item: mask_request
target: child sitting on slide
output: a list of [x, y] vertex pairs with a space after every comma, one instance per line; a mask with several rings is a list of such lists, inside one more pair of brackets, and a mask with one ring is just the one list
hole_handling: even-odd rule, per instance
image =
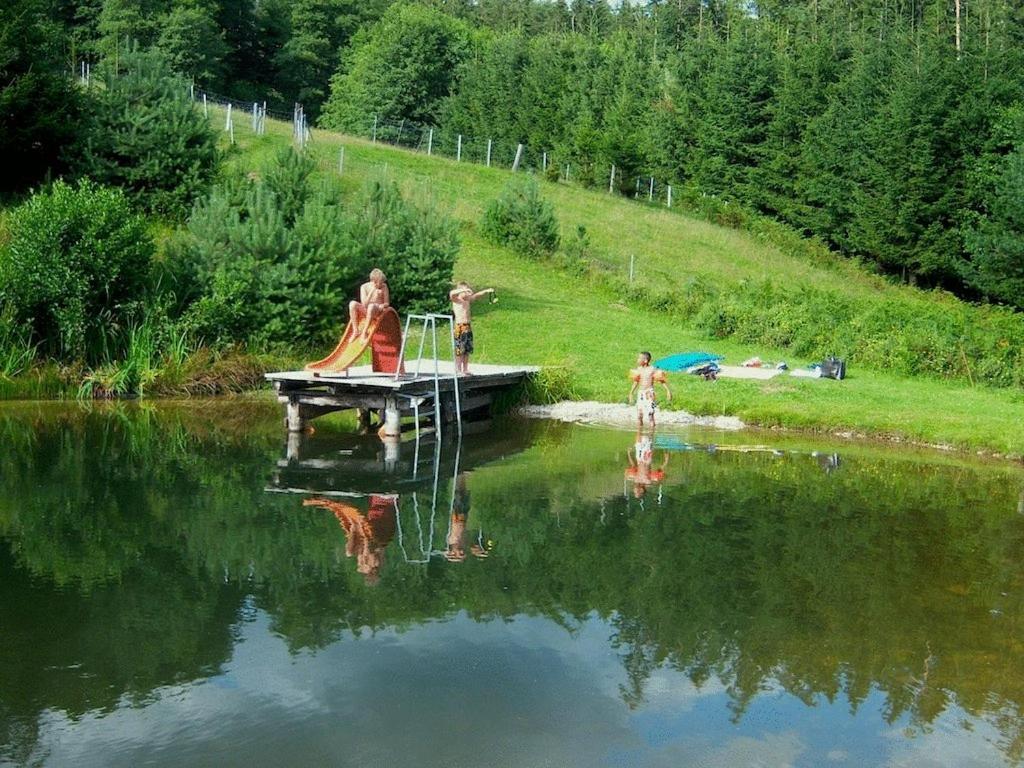
[[352, 301], [349, 306], [350, 318], [356, 331], [364, 341], [369, 337], [369, 330], [375, 318], [391, 305], [389, 291], [384, 273], [379, 269], [374, 268], [370, 273], [369, 280], [360, 287], [360, 301]]

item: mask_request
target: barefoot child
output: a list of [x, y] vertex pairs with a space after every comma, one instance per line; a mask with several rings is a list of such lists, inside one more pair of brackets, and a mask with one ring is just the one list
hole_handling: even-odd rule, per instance
[[639, 426], [643, 427], [645, 415], [649, 420], [651, 428], [655, 427], [655, 414], [656, 404], [655, 383], [660, 383], [664, 388], [667, 401], [671, 401], [672, 396], [667, 381], [665, 372], [651, 365], [651, 353], [642, 351], [637, 358], [637, 368], [630, 370], [630, 376], [633, 382], [627, 401], [632, 401], [633, 393], [637, 392], [637, 413]]
[[369, 334], [371, 324], [375, 317], [390, 306], [390, 296], [384, 273], [379, 269], [372, 269], [369, 281], [363, 284], [360, 289], [360, 300], [349, 302], [350, 319], [353, 323], [356, 331], [360, 331], [360, 335], [365, 339]]
[[471, 303], [485, 296], [495, 294], [494, 288], [489, 288], [476, 292], [464, 281], [459, 283], [449, 294], [452, 304], [455, 323], [454, 333], [455, 341], [456, 374], [461, 375], [469, 375], [468, 366], [469, 357], [473, 351], [473, 334], [471, 324]]

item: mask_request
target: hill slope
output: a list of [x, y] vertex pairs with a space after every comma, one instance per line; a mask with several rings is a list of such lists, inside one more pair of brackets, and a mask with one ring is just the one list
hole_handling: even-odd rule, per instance
[[[477, 360], [566, 366], [572, 370], [576, 396], [611, 401], [624, 400], [628, 385], [625, 374], [640, 349], [649, 349], [657, 356], [683, 350], [709, 349], [735, 362], [756, 354], [767, 360], [786, 360], [792, 368], [812, 361], [794, 357], [793, 350], [710, 337], [674, 313], [650, 311], [621, 291], [603, 283], [577, 278], [553, 265], [529, 261], [484, 241], [475, 231], [485, 204], [500, 193], [511, 172], [452, 161], [318, 130], [311, 146], [324, 173], [337, 178], [340, 148], [344, 147], [343, 185], [353, 189], [382, 176], [396, 181], [407, 193], [445, 208], [461, 223], [463, 245], [456, 277], [498, 288], [500, 304], [477, 307]], [[1019, 389], [1001, 389], [922, 377], [897, 376], [854, 366], [845, 382], [780, 378], [767, 382], [724, 380], [709, 384], [691, 377], [674, 377], [676, 405], [698, 413], [736, 415], [749, 423], [863, 434], [994, 451], [1017, 456], [1024, 454], [1024, 397]], [[554, 203], [564, 236], [583, 225], [607, 266], [624, 274], [633, 255], [640, 285], [684, 292], [695, 274], [721, 284], [743, 284], [767, 278], [795, 292], [840, 287], [850, 301], [868, 297], [917, 302], [926, 308], [942, 307], [946, 299], [890, 284], [838, 258], [814, 258], [786, 253], [743, 232], [718, 227], [682, 214], [566, 185], [543, 182], [542, 192]], [[231, 162], [238, 169], [256, 170], [291, 137], [289, 124], [268, 122], [267, 136], [237, 135]]]

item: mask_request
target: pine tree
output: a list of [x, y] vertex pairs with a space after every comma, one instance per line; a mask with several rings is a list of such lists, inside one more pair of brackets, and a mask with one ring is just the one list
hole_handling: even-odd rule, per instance
[[183, 218], [196, 198], [208, 188], [215, 172], [217, 159], [216, 136], [201, 112], [194, 109], [185, 80], [174, 74], [158, 51], [132, 53], [121, 58], [120, 71], [106, 70], [103, 89], [98, 89], [94, 98], [86, 151], [80, 167], [81, 172], [102, 183], [130, 189], [138, 203], [149, 211], [176, 218]]

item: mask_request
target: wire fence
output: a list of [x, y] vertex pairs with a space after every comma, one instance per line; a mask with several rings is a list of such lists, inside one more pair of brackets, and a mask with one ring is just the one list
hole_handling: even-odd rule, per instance
[[[465, 162], [537, 173], [552, 181], [580, 181], [589, 186], [599, 185], [599, 177], [605, 173], [608, 193], [672, 208], [677, 199], [671, 183], [660, 181], [653, 175], [626, 174], [612, 163], [606, 170], [589, 163], [574, 166], [573, 158], [561, 157], [556, 150], [534, 148], [524, 143], [464, 134], [442, 127], [405, 120], [386, 120], [377, 114], [349, 127], [349, 133], [378, 142]], [[267, 101], [250, 101], [233, 98], [198, 87], [193, 83], [188, 86], [190, 97], [209, 119], [211, 107], [219, 107], [225, 111], [223, 130], [233, 145], [237, 130], [247, 128], [254, 135], [265, 135], [267, 118], [291, 124], [293, 141], [301, 149], [315, 139], [302, 104], [296, 102], [291, 114], [268, 108]], [[84, 87], [92, 86], [91, 63], [83, 58], [70, 74]], [[339, 169], [344, 168], [343, 154], [339, 161]]]
[[352, 127], [349, 131], [375, 142], [385, 143], [433, 155], [445, 156], [460, 162], [470, 162], [491, 167], [501, 167], [543, 174], [546, 178], [568, 182], [579, 180], [593, 185], [606, 178], [608, 193], [672, 207], [677, 198], [670, 183], [660, 181], [653, 175], [624, 174], [621, 168], [609, 164], [607, 170], [599, 169], [590, 163], [575, 167], [572, 158], [562, 157], [555, 150], [534, 148], [524, 143], [468, 135], [446, 128], [403, 120], [383, 120], [377, 114]]
[[[473, 164], [539, 174], [551, 181], [574, 182], [580, 179], [574, 174], [593, 173], [593, 166], [575, 171], [571, 160], [562, 160], [555, 151], [532, 149], [523, 143], [475, 137], [430, 125], [403, 120], [389, 121], [373, 116], [365, 121], [364, 130], [349, 128], [348, 133], [378, 143]], [[301, 104], [295, 104], [291, 114], [269, 109], [265, 102], [244, 101], [190, 86], [190, 96], [207, 117], [214, 119], [233, 144], [236, 131], [253, 136], [265, 135], [268, 118], [290, 125], [292, 141], [300, 150], [316, 143], [316, 131], [310, 127]], [[607, 193], [645, 203], [662, 205], [671, 208], [676, 202], [671, 185], [658, 182], [654, 176], [634, 176], [626, 182], [614, 166], [609, 166], [607, 178]], [[631, 284], [668, 279], [669, 275], [631, 255], [627, 266], [620, 260], [592, 252], [587, 257], [603, 269], [620, 273]], [[359, 160], [347, 154], [343, 144], [338, 147], [337, 158], [320, 156], [318, 164], [325, 170], [333, 170], [343, 176]], [[387, 173], [388, 163], [374, 163], [374, 168]], [[222, 110], [224, 120], [210, 112], [214, 108]]]

